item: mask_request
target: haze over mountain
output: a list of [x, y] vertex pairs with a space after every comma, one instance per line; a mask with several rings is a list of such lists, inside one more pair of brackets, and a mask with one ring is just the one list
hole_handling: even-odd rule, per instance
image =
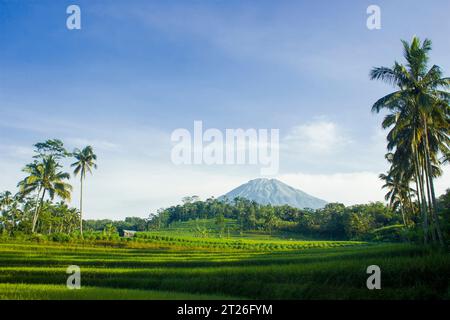
[[312, 196], [300, 190], [294, 188], [276, 179], [261, 178], [252, 180], [232, 190], [219, 198], [222, 200], [227, 199], [231, 201], [236, 197], [240, 197], [255, 201], [260, 204], [283, 205], [289, 205], [298, 208], [307, 208], [316, 209], [324, 207], [327, 203], [326, 201]]

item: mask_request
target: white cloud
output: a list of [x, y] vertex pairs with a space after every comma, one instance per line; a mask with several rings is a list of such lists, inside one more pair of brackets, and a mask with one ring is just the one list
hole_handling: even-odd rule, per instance
[[17, 159], [15, 158], [24, 159], [28, 159], [32, 157], [33, 155], [33, 151], [32, 147], [19, 146], [13, 145], [0, 145], [0, 153], [2, 158], [10, 158]]
[[352, 143], [352, 141], [337, 124], [331, 121], [323, 120], [317, 120], [312, 122], [301, 124], [292, 128], [286, 136], [284, 137], [283, 142], [285, 149], [290, 151], [295, 150], [302, 153], [311, 154], [329, 154], [335, 152]]
[[[366, 171], [366, 172], [337, 173], [331, 174], [309, 174], [300, 172], [296, 173], [279, 175], [277, 178], [286, 183], [292, 186], [329, 202], [338, 202], [350, 205], [379, 201], [384, 201], [385, 190], [381, 189], [383, 183], [378, 177], [378, 173]], [[441, 196], [450, 186], [450, 169], [446, 166], [443, 176], [435, 180], [436, 194]]]
[[329, 202], [340, 202], [349, 205], [361, 203], [366, 203], [372, 201], [383, 201], [384, 193], [381, 189], [382, 184], [378, 177], [378, 173], [370, 172], [337, 173], [333, 174], [308, 174], [299, 172], [297, 173], [280, 175], [278, 179], [292, 186], [302, 190], [312, 195], [323, 199]]
[[76, 146], [79, 148], [83, 148], [83, 147], [88, 145], [95, 146], [96, 149], [98, 149], [110, 151], [114, 151], [118, 150], [120, 146], [115, 143], [105, 140], [97, 139], [75, 138], [68, 138], [64, 141], [67, 145], [71, 145]]
[[[228, 175], [220, 169], [212, 172], [200, 169], [205, 167], [185, 166], [177, 166], [152, 162], [143, 157], [142, 159], [128, 159], [123, 162], [116, 160], [105, 162], [99, 168], [92, 177], [88, 176], [85, 186], [85, 193], [84, 199], [86, 217], [91, 218], [107, 217], [122, 218], [129, 216], [138, 216], [145, 217], [159, 208], [174, 205], [181, 202], [182, 197], [189, 195], [197, 195], [203, 199], [213, 196], [219, 196], [223, 194], [242, 183], [245, 179], [249, 180], [251, 177], [244, 178], [240, 175]], [[74, 196], [72, 202], [75, 206], [78, 202], [79, 185], [77, 181], [74, 181]]]

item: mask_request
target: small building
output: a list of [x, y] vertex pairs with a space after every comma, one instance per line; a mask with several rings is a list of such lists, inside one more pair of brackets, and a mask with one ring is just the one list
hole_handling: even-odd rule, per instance
[[123, 230], [123, 237], [128, 238], [133, 238], [135, 236], [136, 232], [137, 231], [131, 230]]

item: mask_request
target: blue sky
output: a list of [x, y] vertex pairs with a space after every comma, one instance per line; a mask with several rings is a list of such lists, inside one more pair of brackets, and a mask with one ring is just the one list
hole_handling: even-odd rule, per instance
[[[251, 167], [197, 166], [175, 167], [170, 160], [170, 133], [177, 128], [192, 129], [194, 120], [201, 120], [207, 128], [279, 128], [281, 141], [280, 172], [276, 177], [298, 188], [329, 201], [339, 201], [349, 204], [383, 199], [376, 176], [387, 168], [384, 158], [384, 134], [379, 127], [382, 116], [370, 114], [371, 103], [393, 89], [384, 84], [369, 81], [368, 72], [372, 66], [387, 65], [402, 59], [400, 39], [410, 39], [414, 35], [433, 39], [432, 63], [438, 64], [449, 74], [450, 3], [446, 1], [241, 1], [26, 1], [0, 0], [0, 190], [13, 188], [22, 175], [20, 170], [29, 160], [33, 143], [52, 137], [62, 138], [69, 148], [92, 143], [99, 156], [99, 168], [87, 182], [86, 217], [147, 216], [151, 210], [178, 202], [183, 195], [217, 196], [250, 179], [258, 177], [259, 171]], [[82, 29], [69, 31], [66, 27], [66, 7], [72, 4], [80, 5]], [[366, 9], [371, 3], [381, 7], [381, 30], [368, 30]], [[445, 174], [437, 183], [440, 192], [450, 185], [449, 175]]]

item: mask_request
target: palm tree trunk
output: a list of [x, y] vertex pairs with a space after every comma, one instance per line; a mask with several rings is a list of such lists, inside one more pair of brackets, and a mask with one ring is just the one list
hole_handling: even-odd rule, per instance
[[435, 226], [439, 241], [440, 245], [444, 246], [443, 236], [441, 230], [440, 226], [439, 219], [436, 212], [437, 206], [433, 180], [432, 169], [429, 152], [430, 150], [429, 146], [428, 133], [427, 123], [425, 120], [425, 140], [426, 148], [425, 152], [426, 158], [426, 163], [428, 171], [428, 177], [431, 196], [431, 201], [433, 209], [431, 212], [432, 212], [432, 216], [435, 223]]
[[428, 243], [430, 232], [430, 223], [428, 211], [428, 205], [425, 188], [425, 178], [424, 169], [422, 166], [419, 170], [419, 174], [421, 183], [420, 182], [422, 200], [423, 212], [424, 221], [426, 228], [427, 241]]
[[401, 212], [402, 216], [403, 224], [405, 227], [407, 226], [405, 216], [405, 212], [403, 204], [401, 204]]
[[[416, 193], [418, 205], [418, 209], [420, 210], [421, 206], [420, 193], [419, 188], [419, 184], [417, 174], [415, 174], [415, 178], [414, 178], [416, 186]], [[418, 214], [420, 215], [419, 212]]]
[[40, 187], [38, 193], [38, 202], [36, 205], [36, 209], [33, 217], [32, 226], [32, 233], [35, 233], [36, 226], [40, 209], [43, 203], [44, 195], [45, 197], [45, 188], [43, 191], [42, 195], [39, 200], [39, 195], [42, 189], [42, 187]]
[[426, 205], [424, 197], [423, 182], [423, 180], [420, 171], [420, 165], [417, 146], [415, 146], [415, 151], [414, 149], [415, 157], [415, 165], [416, 175], [418, 180], [419, 192], [419, 196], [420, 200], [419, 203], [423, 221], [422, 222], [423, 226], [424, 238], [424, 244], [426, 245], [428, 242], [428, 223], [426, 209]]
[[16, 224], [14, 216], [14, 212], [12, 212], [11, 219], [11, 225], [12, 223], [10, 235], [12, 235], [13, 231], [15, 228], [15, 224]]
[[408, 182], [408, 186], [407, 197], [406, 202], [407, 200], [406, 207], [408, 211], [407, 212], [406, 218], [407, 226], [409, 225], [414, 214], [413, 211], [412, 202], [412, 198], [410, 188], [410, 182]]
[[83, 192], [83, 175], [81, 175], [80, 180], [81, 187], [80, 190], [80, 230], [81, 236], [83, 239], [83, 225], [82, 214], [82, 210]]
[[429, 221], [430, 231], [433, 243], [437, 242], [436, 241], [435, 221], [434, 220], [432, 214], [433, 206], [431, 202], [431, 196], [429, 182], [429, 178], [428, 180], [429, 174], [426, 166], [424, 167], [425, 177], [426, 187], [428, 202], [428, 207]]

